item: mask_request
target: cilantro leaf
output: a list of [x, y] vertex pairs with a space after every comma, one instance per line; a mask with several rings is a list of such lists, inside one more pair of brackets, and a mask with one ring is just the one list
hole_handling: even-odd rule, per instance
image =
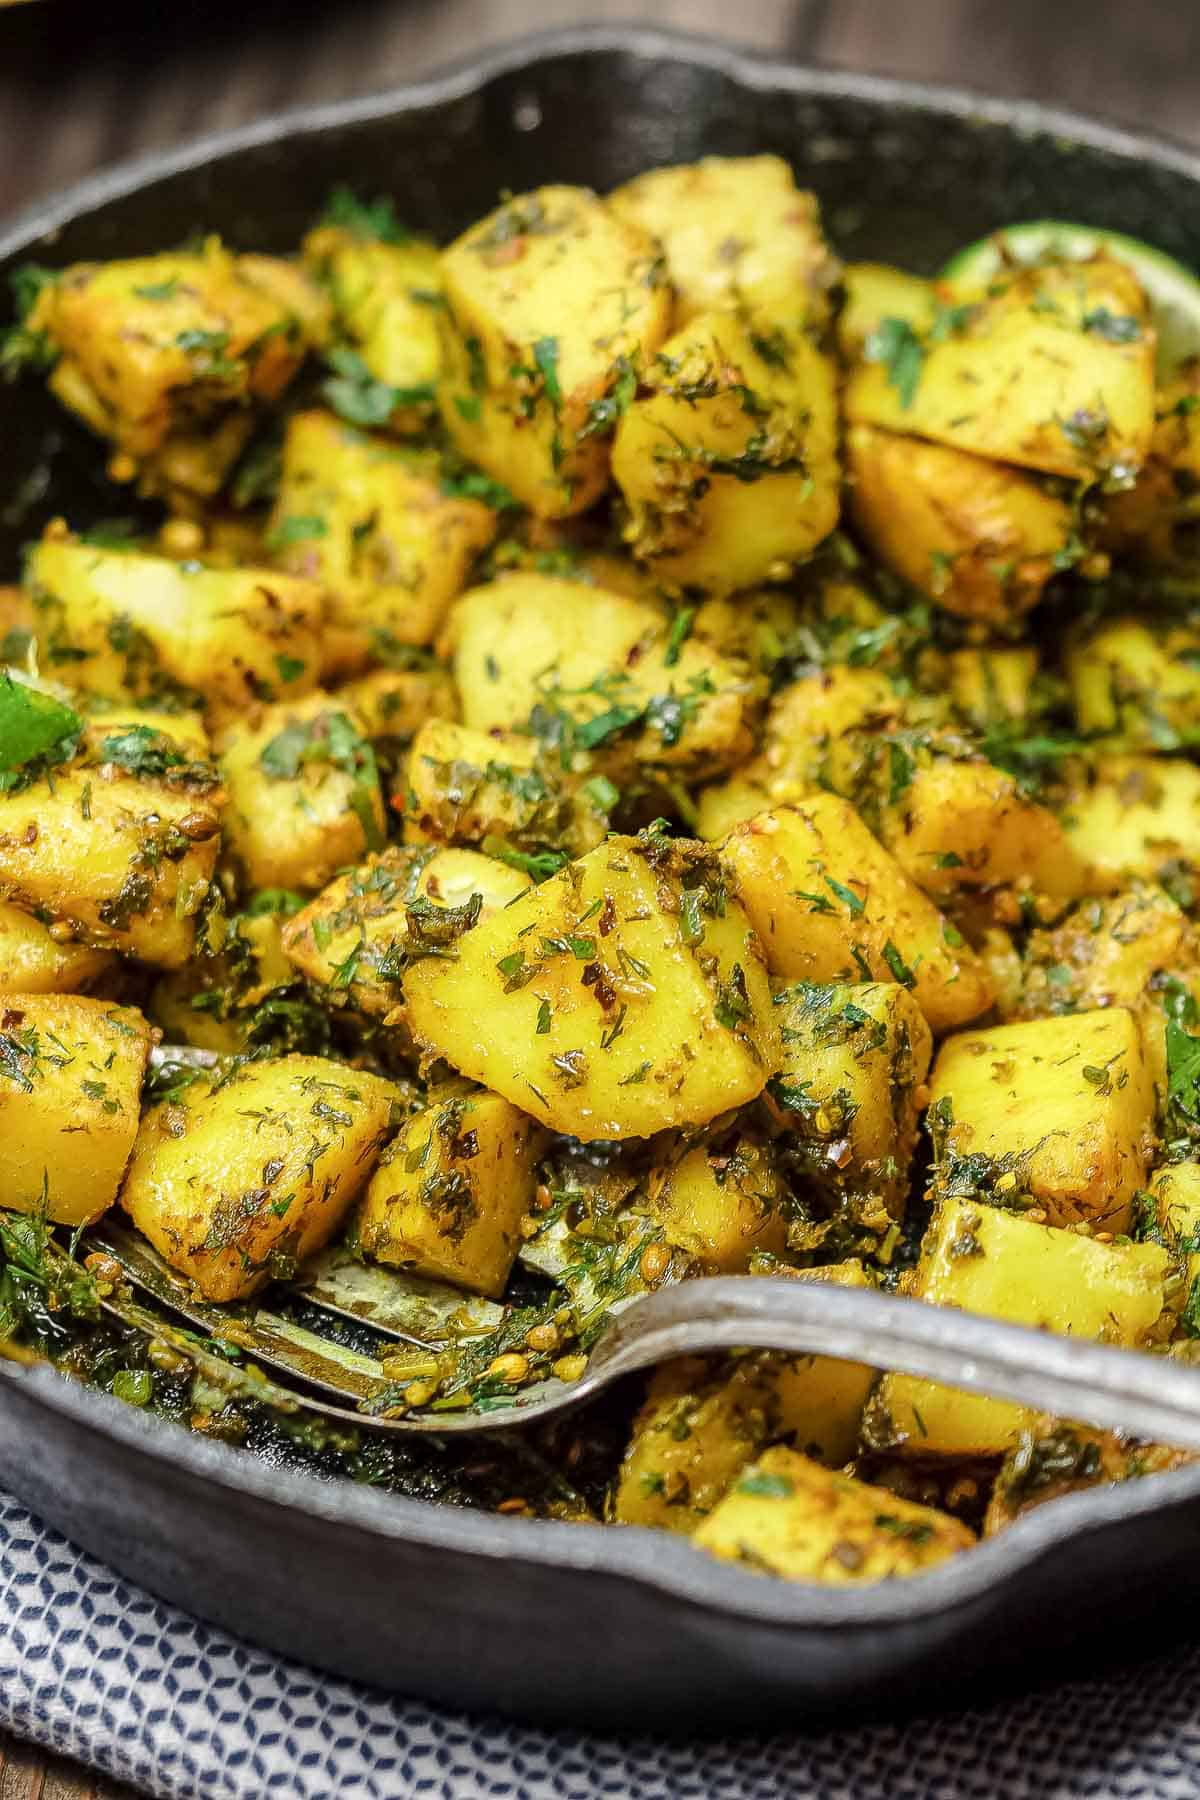
[[396, 218], [393, 199], [382, 195], [369, 202], [361, 201], [347, 185], [338, 185], [330, 192], [320, 223], [339, 227], [359, 239], [380, 241], [396, 245], [404, 245], [412, 241], [413, 233]]
[[908, 410], [912, 405], [922, 370], [924, 350], [920, 339], [906, 320], [888, 316], [867, 337], [864, 347], [865, 360], [885, 365], [887, 382], [897, 391], [902, 409]]
[[60, 763], [69, 759], [74, 753], [84, 722], [71, 708], [39, 690], [16, 681], [5, 671], [0, 676], [0, 790], [12, 789], [33, 773], [35, 765]]

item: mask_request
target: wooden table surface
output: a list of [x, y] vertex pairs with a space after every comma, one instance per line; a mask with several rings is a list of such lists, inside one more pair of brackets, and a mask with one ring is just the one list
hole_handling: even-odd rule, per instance
[[[1167, 132], [1200, 147], [1200, 8], [1191, 0], [869, 0], [746, 0], [737, 8], [716, 0], [499, 0], [261, 0], [257, 6], [174, 5], [168, 0], [110, 0], [102, 6], [43, 0], [0, 11], [0, 216], [103, 164], [240, 122], [284, 106], [362, 94], [421, 75], [476, 47], [551, 24], [642, 20], [728, 36], [795, 58], [934, 79], [1054, 101]], [[0, 1800], [121, 1800], [131, 1793], [62, 1761], [44, 1756], [0, 1735]]]

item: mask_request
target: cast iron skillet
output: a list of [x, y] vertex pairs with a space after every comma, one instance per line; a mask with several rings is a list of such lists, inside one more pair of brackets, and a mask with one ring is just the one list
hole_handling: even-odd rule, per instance
[[[1122, 1653], [1186, 1628], [1200, 1596], [1200, 1466], [1042, 1507], [999, 1538], [915, 1580], [835, 1591], [768, 1580], [713, 1561], [671, 1536], [467, 1514], [273, 1468], [53, 1376], [0, 1365], [0, 1479], [54, 1525], [149, 1588], [244, 1636], [333, 1671], [462, 1706], [586, 1723], [712, 1731], [751, 1717], [781, 1725], [808, 1717], [940, 1705], [1094, 1658], [1107, 1641]], [[1200, 158], [1069, 115], [906, 83], [780, 66], [712, 44], [653, 31], [594, 29], [548, 35], [489, 54], [439, 79], [372, 99], [293, 113], [103, 174], [44, 203], [0, 234], [0, 265], [150, 252], [206, 226], [249, 248], [290, 249], [335, 182], [395, 194], [405, 220], [445, 237], [491, 207], [501, 187], [520, 191], [546, 179], [609, 187], [652, 165], [714, 153], [780, 152], [817, 191], [840, 250], [932, 270], [954, 247], [1012, 219], [1051, 215], [1121, 229], [1200, 263]], [[30, 384], [4, 391], [0, 451], [0, 573], [48, 516], [63, 511], [76, 524], [119, 509], [96, 485], [97, 448]]]

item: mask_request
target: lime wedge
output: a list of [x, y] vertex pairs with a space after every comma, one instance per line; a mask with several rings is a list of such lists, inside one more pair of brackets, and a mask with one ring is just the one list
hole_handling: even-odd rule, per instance
[[1132, 268], [1148, 296], [1158, 337], [1158, 371], [1160, 382], [1189, 357], [1200, 353], [1200, 277], [1168, 255], [1137, 239], [1112, 231], [1054, 220], [1038, 220], [1008, 226], [958, 252], [943, 268], [938, 279], [958, 290], [975, 289], [985, 284], [1009, 262], [1028, 265], [1049, 256], [1084, 259], [1101, 250]]

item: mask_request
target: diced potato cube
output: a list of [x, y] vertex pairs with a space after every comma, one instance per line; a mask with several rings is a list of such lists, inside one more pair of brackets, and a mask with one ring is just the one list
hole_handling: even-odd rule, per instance
[[718, 312], [696, 318], [664, 345], [642, 374], [643, 397], [632, 399], [616, 426], [612, 471], [631, 513], [626, 535], [636, 556], [648, 562], [662, 582], [726, 593], [784, 577], [832, 531], [838, 521], [840, 480], [834, 367], [803, 332]]
[[972, 1531], [951, 1516], [835, 1471], [783, 1447], [775, 1447], [746, 1470], [696, 1533], [694, 1541], [712, 1554], [757, 1572], [834, 1584], [882, 1580], [915, 1573], [938, 1564], [976, 1543]]
[[209, 898], [219, 843], [221, 795], [210, 787], [172, 784], [169, 766], [161, 778], [108, 762], [96, 769], [83, 758], [0, 797], [0, 898], [62, 927], [72, 941], [98, 949], [113, 949], [159, 967], [178, 968], [188, 960], [195, 939], [196, 917]]
[[1161, 882], [1183, 899], [1192, 892], [1192, 879], [1200, 869], [1200, 768], [1187, 759], [1161, 756], [1099, 756], [1089, 767], [1087, 784], [1072, 792], [1062, 812], [1062, 824], [1071, 850], [1088, 871], [1088, 889], [1114, 888], [1130, 877]]
[[374, 742], [408, 743], [428, 719], [457, 719], [459, 707], [456, 688], [450, 671], [438, 665], [427, 668], [377, 670], [336, 689], [337, 698], [358, 721], [365, 735]]
[[705, 157], [694, 163], [648, 170], [608, 195], [608, 208], [656, 238], [665, 252], [668, 277], [676, 292], [673, 326], [678, 329], [698, 315], [714, 310], [750, 310], [793, 324], [822, 321], [828, 314], [830, 293], [840, 269], [824, 238], [816, 196], [797, 189], [791, 169], [780, 157], [764, 155], [749, 157]]
[[444, 362], [439, 397], [444, 423], [460, 450], [540, 517], [559, 518], [588, 509], [605, 490], [609, 468], [609, 433], [627, 394], [669, 328], [672, 299], [652, 237], [581, 188], [550, 186], [510, 199], [458, 238], [441, 256], [445, 306], [438, 312]]
[[[899, 793], [882, 808], [880, 837], [912, 881], [937, 900], [963, 889], [1010, 887], [1029, 899], [1035, 913], [1044, 906], [1053, 911], [1089, 892], [1093, 886], [1077, 842], [1051, 810], [1028, 796], [1014, 776], [984, 760], [963, 760], [937, 755], [927, 761], [917, 759]], [[888, 776], [894, 790], [895, 774]]]
[[698, 1125], [755, 1097], [778, 1062], [777, 1031], [756, 939], [714, 853], [647, 834], [639, 840], [615, 837], [523, 896], [459, 942], [457, 959], [426, 958], [405, 975], [408, 1024], [421, 1044], [555, 1129], [586, 1140], [648, 1136], [683, 1124]]
[[990, 1538], [1042, 1504], [1089, 1488], [1172, 1470], [1196, 1460], [1196, 1454], [1044, 1415], [1019, 1434], [996, 1479], [984, 1522], [983, 1535]]
[[1109, 735], [1130, 750], [1169, 750], [1182, 748], [1195, 739], [1200, 723], [1200, 633], [1183, 626], [1158, 626], [1137, 618], [1107, 618], [1068, 648], [1067, 669], [1079, 731], [1090, 736]]
[[1200, 1162], [1180, 1162], [1159, 1170], [1150, 1186], [1158, 1237], [1172, 1258], [1178, 1261], [1185, 1282], [1181, 1310], [1189, 1332], [1195, 1333], [1200, 1325]]
[[100, 549], [85, 542], [47, 536], [34, 550], [28, 565], [43, 664], [63, 670], [75, 687], [121, 700], [203, 706], [207, 701], [236, 714], [254, 700], [305, 694], [315, 686], [320, 666], [320, 633], [325, 600], [316, 584], [267, 569], [217, 569], [134, 552]]
[[280, 487], [267, 540], [281, 566], [296, 576], [319, 582], [327, 592], [333, 629], [358, 634], [363, 662], [392, 645], [429, 646], [437, 635], [450, 602], [465, 586], [473, 559], [489, 544], [496, 530], [496, 513], [479, 501], [448, 496], [419, 459], [383, 437], [367, 435], [339, 421], [333, 414], [314, 410], [293, 414], [286, 431]]
[[[760, 1361], [760, 1378], [766, 1387], [773, 1436], [784, 1435], [808, 1456], [835, 1468], [850, 1460], [857, 1447], [862, 1411], [879, 1372], [868, 1365], [833, 1356], [765, 1354]], [[856, 1259], [795, 1271], [796, 1279], [867, 1290], [876, 1286], [874, 1276]]]
[[751, 748], [753, 714], [764, 685], [741, 658], [728, 657], [692, 637], [680, 642], [667, 608], [543, 575], [520, 573], [467, 593], [453, 610], [450, 633], [465, 725], [479, 731], [525, 729], [532, 720], [562, 721], [566, 746], [601, 754], [619, 767], [623, 760], [704, 770], [739, 763]]
[[313, 694], [300, 701], [261, 708], [245, 725], [232, 726], [224, 738], [220, 764], [229, 797], [224, 823], [226, 846], [249, 888], [315, 889], [325, 885], [339, 868], [384, 847], [384, 813], [374, 756], [353, 719], [327, 694]]
[[1013, 624], [1037, 603], [1049, 578], [1074, 558], [1074, 515], [1069, 503], [1048, 493], [1028, 474], [958, 449], [859, 424], [847, 434], [847, 466], [851, 511], [860, 533], [880, 560], [949, 613], [1001, 626]]
[[[785, 1436], [809, 1456], [835, 1467], [848, 1460], [855, 1451], [861, 1412], [877, 1373], [869, 1367], [831, 1357], [786, 1355], [768, 1352], [728, 1359], [683, 1358], [660, 1366], [652, 1377], [623, 1460], [615, 1496], [615, 1517], [620, 1523], [648, 1525], [684, 1533], [693, 1531], [767, 1443]], [[852, 1261], [796, 1273], [798, 1278], [861, 1288], [875, 1285], [860, 1263]]]
[[1163, 1006], [1164, 983], [1168, 976], [1200, 991], [1200, 945], [1185, 913], [1164, 891], [1138, 888], [1109, 898], [1084, 901], [1053, 930], [1032, 932], [1027, 945], [1018, 996], [1007, 1008], [1008, 1014], [1030, 1019], [1112, 1005], [1127, 1007], [1138, 1021], [1148, 1065], [1161, 1098], [1166, 1092], [1165, 1016]]
[[625, 1453], [615, 1493], [614, 1513], [617, 1523], [655, 1527], [684, 1534], [694, 1531], [768, 1439], [768, 1421], [756, 1366], [750, 1358], [730, 1369], [724, 1360], [714, 1366], [712, 1359], [689, 1357], [666, 1363], [655, 1370]]
[[222, 1303], [247, 1296], [275, 1277], [284, 1277], [329, 1240], [368, 1179], [389, 1129], [396, 1090], [387, 1081], [319, 1057], [290, 1056], [247, 1062], [223, 1078], [201, 1079], [152, 1109], [143, 1120], [121, 1194], [122, 1206], [169, 1264], [190, 1278], [205, 1298]]
[[743, 1274], [755, 1252], [782, 1253], [787, 1241], [786, 1191], [768, 1146], [740, 1132], [731, 1141], [724, 1136], [713, 1145], [684, 1145], [681, 1153], [654, 1165], [647, 1178], [647, 1193], [652, 1214], [661, 1221], [667, 1241], [695, 1259], [705, 1273]]
[[[527, 875], [498, 860], [469, 850], [394, 846], [339, 877], [282, 928], [285, 954], [310, 980], [343, 993], [347, 1005], [382, 1017], [399, 1005], [404, 969], [410, 950], [420, 953], [463, 926], [478, 897], [478, 919], [491, 918], [531, 884]], [[434, 909], [449, 909], [450, 917], [442, 920]]]
[[452, 1283], [494, 1299], [502, 1295], [521, 1241], [520, 1222], [533, 1203], [537, 1161], [546, 1135], [534, 1120], [494, 1093], [475, 1093], [450, 1099], [412, 1117], [386, 1152], [368, 1186], [352, 1230], [361, 1253], [381, 1263]]
[[175, 252], [105, 263], [72, 265], [42, 287], [27, 324], [47, 336], [60, 354], [50, 385], [57, 396], [121, 449], [140, 459], [161, 450], [173, 432], [194, 429], [196, 422], [216, 420], [231, 409], [277, 400], [302, 361], [312, 323], [312, 299], [293, 277], [284, 302], [270, 273], [270, 259], [235, 257], [213, 237], [198, 252]]
[[74, 942], [58, 942], [45, 923], [7, 902], [0, 902], [0, 996], [11, 994], [77, 994], [115, 966], [113, 953]]
[[[1070, 1336], [1136, 1347], [1152, 1329], [1163, 1310], [1167, 1254], [1156, 1244], [1103, 1243], [968, 1199], [948, 1197], [938, 1207], [923, 1247], [912, 1290], [922, 1300]], [[916, 1455], [978, 1456], [1002, 1453], [1037, 1416], [1029, 1409], [1010, 1401], [969, 1393], [905, 1374], [886, 1373], [868, 1408], [868, 1441], [902, 1447]]]
[[[815, 1197], [842, 1222], [882, 1236], [903, 1213], [932, 1048], [929, 1028], [913, 995], [900, 984], [864, 984], [852, 986], [797, 985], [774, 995], [783, 1044], [778, 1073], [769, 1084], [791, 1161]], [[819, 1225], [814, 1244], [824, 1236]]]
[[911, 990], [932, 1031], [940, 1034], [986, 1011], [992, 997], [984, 967], [963, 939], [877, 841], [852, 806], [835, 795], [818, 795], [793, 807], [773, 809], [736, 828], [721, 849], [738, 876], [742, 902], [763, 945], [771, 975], [811, 983], [900, 980], [902, 972], [912, 971]]
[[[440, 371], [441, 356], [437, 317], [441, 288], [440, 255], [430, 242], [405, 233], [400, 242], [368, 238], [335, 223], [324, 223], [308, 235], [303, 245], [305, 261], [316, 270], [332, 298], [336, 327], [355, 347], [369, 376], [394, 391], [394, 402], [386, 421], [391, 429], [404, 432], [421, 430], [435, 407], [434, 387]], [[367, 408], [373, 424], [385, 422], [372, 416], [379, 400], [372, 388]], [[362, 403], [349, 405], [353, 414], [362, 411]]]
[[256, 1008], [275, 990], [295, 981], [295, 971], [283, 952], [280, 939], [281, 920], [278, 911], [251, 911], [229, 919], [223, 943], [217, 951], [193, 957], [185, 968], [159, 977], [150, 996], [149, 1012], [169, 1043], [184, 1043], [230, 1055], [242, 1052], [253, 1037]]
[[75, 1226], [95, 1221], [114, 1202], [138, 1128], [141, 1088], [151, 1043], [150, 1028], [140, 1012], [93, 998], [37, 993], [6, 993], [0, 1001], [0, 1126], [5, 1148], [4, 1206], [25, 1213], [44, 1209], [52, 1222]]
[[943, 659], [946, 682], [955, 709], [977, 729], [985, 730], [992, 726], [1024, 721], [1030, 714], [1031, 691], [1039, 669], [1038, 650], [1033, 644], [1009, 647], [966, 648], [950, 652]]
[[448, 721], [430, 719], [417, 733], [408, 756], [406, 789], [393, 797], [393, 807], [404, 815], [406, 840], [472, 844], [498, 839], [524, 850], [590, 849], [604, 834], [607, 812], [579, 778], [564, 774], [559, 759], [541, 755], [536, 737], [480, 731]]
[[918, 338], [922, 338], [933, 323], [938, 311], [936, 288], [931, 281], [884, 264], [868, 263], [849, 263], [843, 269], [844, 303], [837, 320], [837, 343], [842, 357], [849, 362], [860, 361], [866, 339], [876, 332], [886, 318], [906, 323]]
[[[1104, 473], [1136, 472], [1149, 451], [1154, 425], [1155, 338], [1145, 294], [1130, 269], [1103, 255], [1084, 261], [1050, 261], [1012, 271], [990, 282], [987, 291], [956, 294], [957, 304], [943, 309], [922, 337], [906, 323], [868, 339], [844, 394], [848, 420], [918, 435], [1003, 462], [1086, 481]], [[1104, 327], [1114, 318], [1128, 323], [1119, 333]]]
[[788, 684], [770, 701], [762, 752], [740, 766], [726, 782], [702, 790], [698, 800], [699, 834], [707, 839], [723, 838], [735, 825], [773, 807], [802, 801], [826, 788], [849, 797], [856, 795], [870, 753], [859, 733], [861, 727], [870, 732], [901, 715], [898, 697], [887, 675], [875, 669], [836, 666]]
[[1115, 1233], [1128, 1230], [1133, 1196], [1144, 1184], [1154, 1144], [1155, 1090], [1135, 1019], [1121, 1006], [956, 1034], [941, 1046], [931, 1079], [931, 1120], [936, 1132], [935, 1191], [955, 1193], [968, 1172], [999, 1205], [1035, 1205], [1055, 1227], [1085, 1222]]

